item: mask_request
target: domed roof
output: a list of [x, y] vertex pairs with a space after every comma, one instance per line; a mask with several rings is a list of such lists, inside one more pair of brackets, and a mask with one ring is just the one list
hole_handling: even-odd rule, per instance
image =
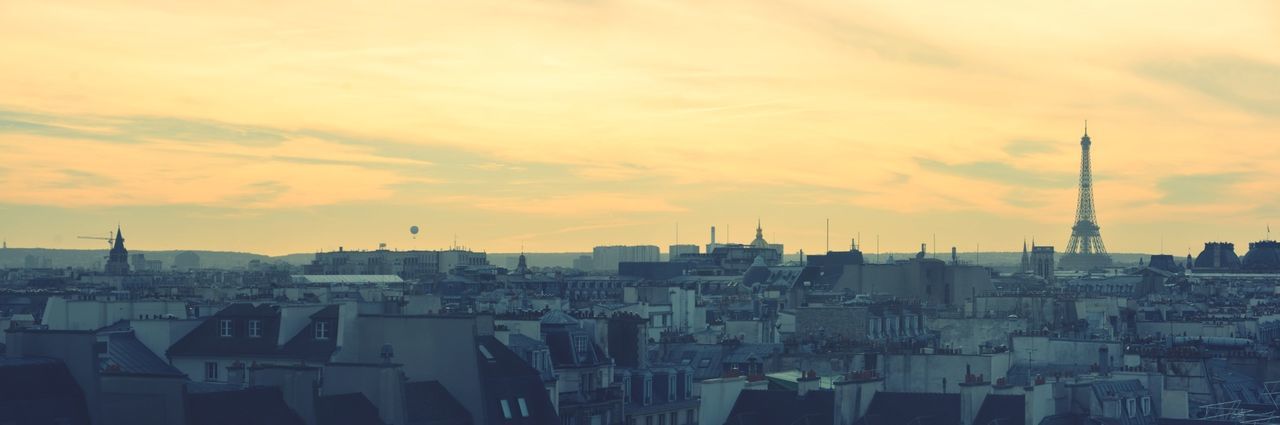
[[769, 248], [767, 241], [763, 237], [761, 224], [758, 219], [758, 223], [756, 231], [756, 236], [749, 246], [756, 248]]
[[1203, 251], [1196, 257], [1193, 268], [1199, 270], [1235, 270], [1241, 268], [1241, 262], [1234, 250], [1234, 244], [1225, 242], [1207, 242]]
[[1250, 243], [1248, 252], [1243, 259], [1243, 268], [1252, 271], [1280, 271], [1280, 242], [1272, 240], [1266, 240]]
[[570, 315], [561, 310], [554, 310], [549, 312], [540, 319], [540, 324], [545, 325], [574, 325], [578, 324], [578, 320]]

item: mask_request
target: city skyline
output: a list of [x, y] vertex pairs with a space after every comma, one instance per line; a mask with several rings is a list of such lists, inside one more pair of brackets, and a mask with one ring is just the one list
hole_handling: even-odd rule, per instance
[[[1280, 213], [1280, 197], [1271, 189], [1280, 173], [1280, 83], [1280, 54], [1267, 43], [1280, 35], [1272, 19], [1278, 6], [1263, 2], [1221, 5], [1088, 3], [1066, 6], [1003, 3], [984, 13], [956, 13], [968, 5], [912, 6], [832, 3], [699, 5], [624, 2], [470, 3], [355, 11], [336, 5], [229, 3], [195, 6], [90, 1], [66, 6], [19, 1], [4, 5], [0, 34], [0, 80], [15, 82], [0, 100], [0, 234], [13, 247], [100, 249], [100, 242], [77, 239], [123, 226], [134, 249], [205, 249], [285, 254], [349, 247], [435, 249], [457, 244], [491, 252], [583, 252], [596, 245], [676, 243], [706, 244], [712, 224], [723, 241], [749, 243], [761, 218], [767, 240], [818, 253], [825, 247], [825, 220], [831, 219], [830, 247], [841, 250], [858, 234], [869, 251], [879, 234], [881, 251], [911, 252], [937, 235], [937, 249], [1017, 251], [1024, 237], [1064, 249], [1070, 234], [1083, 121], [1089, 119], [1098, 217], [1111, 252], [1196, 253], [1205, 241], [1256, 242]], [[414, 240], [407, 229], [414, 224], [424, 231]]]

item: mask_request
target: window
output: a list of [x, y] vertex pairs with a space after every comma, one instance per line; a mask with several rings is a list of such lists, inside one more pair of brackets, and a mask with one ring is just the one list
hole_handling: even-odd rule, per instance
[[525, 398], [517, 398], [517, 403], [522, 417], [529, 417], [529, 413]]
[[709, 366], [710, 364], [710, 359], [708, 358], [704, 358], [700, 360], [699, 364], [699, 368], [705, 368]]
[[258, 320], [249, 320], [248, 335], [251, 337], [261, 337], [261, 322]]
[[1143, 397], [1141, 407], [1142, 405], [1142, 412], [1144, 416], [1150, 416], [1152, 412], [1151, 397]]
[[1126, 400], [1128, 415], [1131, 418], [1136, 417], [1137, 411], [1136, 400], [1132, 398]]
[[579, 336], [574, 338], [574, 342], [575, 350], [580, 353], [587, 353], [587, 341], [586, 337]]
[[205, 362], [205, 380], [210, 381], [214, 381], [218, 379], [218, 375], [219, 369], [217, 362]]
[[230, 337], [233, 335], [232, 320], [220, 320], [220, 336], [225, 337]]
[[670, 412], [669, 415], [669, 420], [671, 425], [678, 425], [678, 412]]
[[658, 414], [657, 417], [657, 424], [660, 425], [666, 425], [666, 416], [662, 414]]
[[317, 322], [315, 325], [315, 339], [321, 340], [328, 339], [328, 322]]
[[653, 425], [653, 416], [646, 416], [645, 419], [645, 425]]
[[695, 423], [696, 422], [695, 417], [695, 410], [691, 409], [690, 409], [686, 411], [686, 424], [690, 424], [691, 425]]
[[512, 414], [508, 400], [502, 399], [504, 400], [500, 400], [500, 403], [504, 419], [512, 419]]

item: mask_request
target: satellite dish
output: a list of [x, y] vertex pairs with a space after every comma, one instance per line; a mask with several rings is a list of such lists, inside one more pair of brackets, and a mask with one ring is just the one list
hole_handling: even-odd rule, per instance
[[410, 233], [416, 237], [420, 230], [418, 226], [414, 225], [409, 228]]

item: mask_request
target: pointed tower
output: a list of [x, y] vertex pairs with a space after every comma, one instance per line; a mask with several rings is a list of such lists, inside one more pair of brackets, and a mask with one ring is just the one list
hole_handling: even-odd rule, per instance
[[1024, 237], [1022, 252], [1020, 270], [1021, 273], [1028, 273], [1031, 269], [1031, 263], [1027, 243], [1026, 239]]
[[128, 252], [124, 245], [124, 240], [121, 230], [118, 225], [117, 232], [111, 249], [109, 253], [108, 260], [105, 267], [105, 272], [109, 275], [114, 275], [118, 276], [127, 275], [129, 271]]
[[767, 241], [763, 238], [762, 229], [761, 223], [759, 219], [758, 220], [755, 238], [751, 243], [750, 246], [758, 248], [768, 248], [770, 247]]
[[1092, 141], [1087, 133], [1087, 120], [1084, 133], [1080, 143], [1082, 150], [1080, 170], [1079, 190], [1076, 216], [1069, 243], [1060, 264], [1064, 269], [1085, 271], [1107, 267], [1112, 264], [1112, 260], [1107, 253], [1100, 235], [1100, 228], [1097, 222], [1093, 199], [1090, 151]]

